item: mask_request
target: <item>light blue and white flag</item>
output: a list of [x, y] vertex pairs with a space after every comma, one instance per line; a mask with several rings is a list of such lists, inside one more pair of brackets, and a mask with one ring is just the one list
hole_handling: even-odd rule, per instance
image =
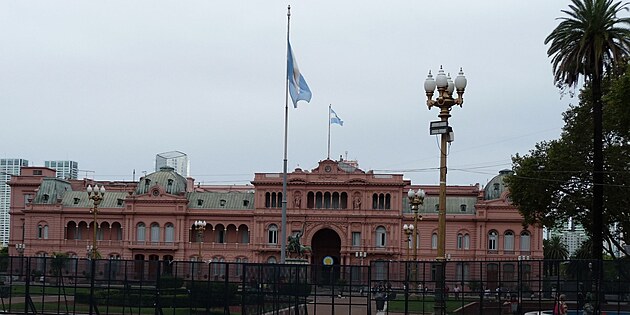
[[343, 121], [336, 113], [331, 107], [330, 110], [330, 123], [333, 124], [338, 124], [341, 126], [343, 126]]
[[287, 75], [289, 90], [290, 95], [295, 108], [297, 108], [297, 102], [301, 100], [308, 102], [310, 102], [312, 94], [304, 78], [301, 74], [298, 67], [297, 62], [293, 54], [291, 46], [288, 40], [287, 67]]

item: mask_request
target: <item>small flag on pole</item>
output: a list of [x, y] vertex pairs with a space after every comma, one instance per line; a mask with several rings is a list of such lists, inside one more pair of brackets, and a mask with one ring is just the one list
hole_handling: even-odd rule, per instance
[[330, 110], [330, 123], [333, 124], [338, 124], [341, 126], [343, 126], [343, 121], [336, 113], [331, 107]]
[[289, 92], [295, 108], [297, 108], [297, 102], [301, 100], [308, 102], [310, 102], [312, 94], [304, 78], [301, 74], [298, 67], [297, 62], [293, 54], [291, 46], [288, 40], [287, 67], [287, 76], [289, 88]]

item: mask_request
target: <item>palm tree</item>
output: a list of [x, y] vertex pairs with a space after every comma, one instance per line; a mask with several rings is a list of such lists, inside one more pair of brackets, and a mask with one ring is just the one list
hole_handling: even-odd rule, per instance
[[543, 242], [543, 253], [545, 261], [544, 265], [546, 270], [545, 274], [552, 276], [553, 275], [558, 275], [560, 263], [568, 258], [569, 254], [567, 247], [563, 242], [560, 236], [554, 236], [550, 239], [545, 239]]
[[569, 10], [561, 10], [568, 16], [558, 18], [561, 22], [548, 36], [545, 40], [545, 44], [551, 43], [547, 53], [552, 59], [554, 78], [557, 85], [561, 87], [576, 87], [581, 75], [590, 86], [592, 91], [593, 143], [593, 207], [591, 213], [594, 228], [592, 229], [593, 243], [592, 259], [601, 259], [603, 251], [603, 177], [602, 86], [602, 80], [605, 73], [616, 68], [628, 54], [630, 45], [630, 18], [626, 17], [622, 18], [617, 17], [622, 10], [628, 10], [627, 3], [615, 2], [611, 0], [573, 0]]

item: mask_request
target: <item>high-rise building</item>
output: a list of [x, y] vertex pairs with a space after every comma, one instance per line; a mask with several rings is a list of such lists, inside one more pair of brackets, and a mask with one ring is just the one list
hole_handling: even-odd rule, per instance
[[580, 247], [584, 241], [588, 240], [588, 236], [584, 228], [579, 224], [574, 223], [571, 219], [563, 224], [562, 228], [555, 229], [549, 230], [549, 237], [560, 236], [561, 240], [566, 246], [570, 256], [572, 256]]
[[9, 239], [10, 219], [9, 214], [11, 198], [11, 187], [7, 184], [11, 177], [11, 175], [20, 175], [20, 171], [21, 167], [28, 167], [28, 160], [16, 158], [4, 158], [0, 160], [0, 241], [3, 247], [7, 246]]
[[178, 151], [170, 151], [162, 153], [156, 155], [156, 167], [155, 172], [159, 171], [161, 168], [166, 166], [171, 167], [179, 174], [184, 177], [189, 177], [189, 161], [187, 156], [185, 153]]
[[45, 167], [47, 167], [56, 170], [56, 178], [67, 179], [78, 179], [78, 164], [76, 161], [64, 160], [52, 160], [50, 161], [45, 161]]

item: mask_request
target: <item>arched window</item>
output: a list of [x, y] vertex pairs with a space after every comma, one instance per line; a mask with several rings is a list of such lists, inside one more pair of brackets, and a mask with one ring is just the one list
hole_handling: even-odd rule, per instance
[[385, 195], [385, 209], [391, 209], [391, 196], [389, 193]]
[[465, 235], [464, 233], [464, 249], [469, 249], [470, 247], [470, 235], [466, 233]]
[[342, 192], [341, 194], [340, 201], [341, 206], [340, 204], [341, 209], [347, 209], [348, 196], [346, 192]]
[[459, 233], [457, 235], [457, 249], [463, 249], [464, 238], [463, 234]]
[[167, 223], [165, 226], [165, 242], [169, 243], [173, 243], [174, 241], [174, 225], [171, 223]]
[[437, 249], [438, 245], [438, 237], [437, 233], [433, 233], [431, 239], [431, 248], [433, 249]]
[[267, 260], [267, 263], [272, 264], [278, 263], [277, 262], [277, 261], [275, 257], [274, 256], [270, 256]]
[[276, 208], [277, 206], [277, 195], [274, 191], [271, 195], [271, 208]]
[[496, 251], [497, 249], [497, 243], [498, 233], [494, 230], [493, 230], [488, 233], [488, 250], [492, 251]]
[[146, 227], [144, 223], [140, 222], [137, 226], [137, 238], [136, 238], [138, 242], [143, 242], [146, 240], [145, 233]]
[[379, 226], [376, 230], [376, 246], [379, 247], [385, 247], [387, 243], [385, 242], [387, 241], [386, 236], [386, 230], [383, 226]]
[[216, 227], [216, 236], [215, 234], [216, 240], [214, 240], [218, 243], [225, 243], [225, 232], [226, 234], [225, 227], [221, 224]]
[[469, 278], [470, 273], [469, 269], [470, 269], [469, 263], [465, 263], [460, 262], [456, 263], [456, 273], [455, 271], [457, 281], [467, 281]]
[[384, 261], [379, 259], [380, 260], [375, 261], [373, 266], [375, 271], [374, 280], [382, 281], [387, 279], [387, 262]]
[[222, 257], [214, 257], [211, 262], [212, 262], [212, 269], [213, 275], [217, 276], [221, 276], [225, 274], [225, 259]]
[[271, 204], [271, 194], [268, 192], [266, 192], [265, 195], [265, 208], [270, 208]]
[[43, 224], [39, 224], [38, 227], [37, 238], [40, 239], [48, 239], [48, 225]]
[[527, 231], [523, 231], [520, 235], [520, 248], [521, 252], [527, 252], [522, 254], [529, 254], [529, 252], [531, 249], [530, 233]]
[[339, 194], [338, 192], [334, 192], [332, 195], [332, 208], [334, 209], [338, 209], [340, 208], [339, 199]]
[[324, 195], [324, 208], [326, 209], [330, 209], [331, 207], [331, 193], [329, 192], [325, 192]]
[[315, 208], [320, 209], [322, 208], [323, 200], [323, 194], [321, 192], [317, 192], [315, 195]]
[[158, 223], [152, 223], [151, 226], [151, 239], [152, 243], [157, 244], [160, 240], [160, 227]]
[[308, 192], [307, 195], [307, 208], [311, 209], [314, 208], [315, 200], [315, 194], [312, 192]]
[[277, 244], [278, 242], [278, 229], [277, 225], [273, 224], [271, 224], [268, 229], [268, 243], [271, 244]]
[[513, 252], [514, 250], [514, 233], [511, 231], [506, 231], [504, 235], [504, 251], [509, 252]]
[[511, 282], [515, 280], [515, 265], [511, 263], [507, 263], [502, 265], [503, 267], [503, 278], [502, 280], [507, 282]]
[[170, 194], [172, 193], [173, 183], [173, 179], [168, 179], [167, 185], [166, 192]]

